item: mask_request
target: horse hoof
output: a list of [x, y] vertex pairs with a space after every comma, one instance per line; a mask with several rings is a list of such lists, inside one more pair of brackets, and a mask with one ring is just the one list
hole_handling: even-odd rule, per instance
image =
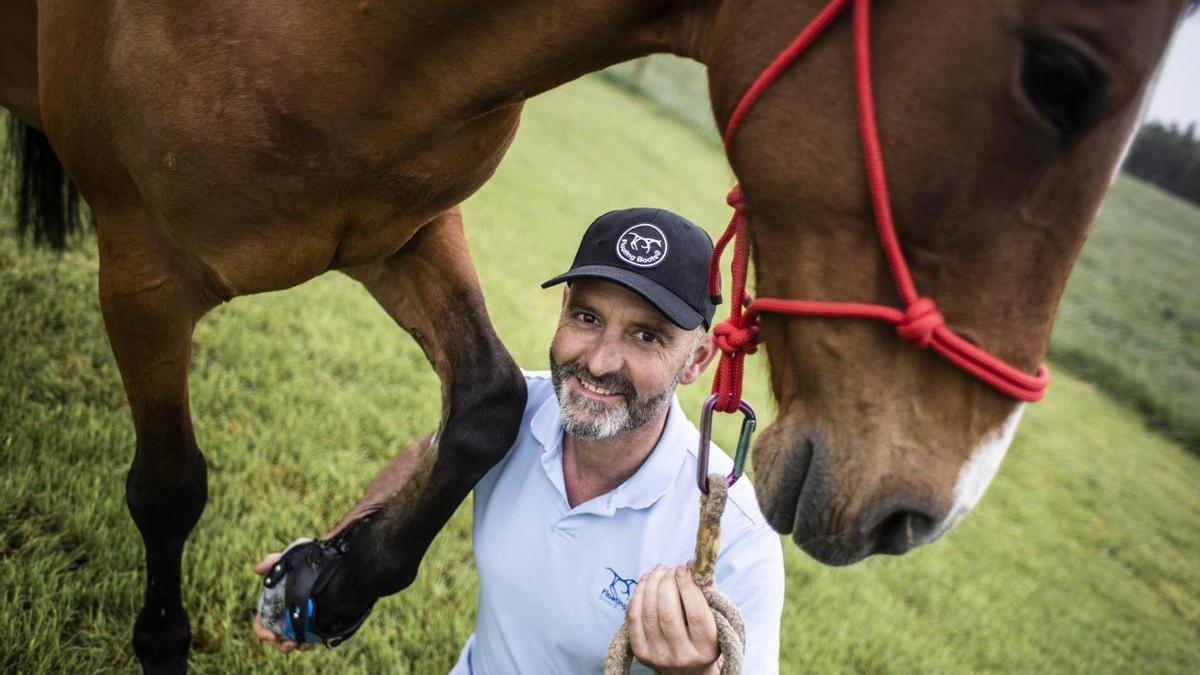
[[144, 607], [139, 615], [134, 627], [134, 651], [140, 661], [144, 675], [185, 675], [187, 671], [187, 656], [191, 638], [187, 614], [180, 608], [173, 612], [167, 610]]
[[185, 656], [175, 660], [162, 662], [141, 661], [142, 669], [144, 675], [186, 675], [187, 671], [187, 664]]

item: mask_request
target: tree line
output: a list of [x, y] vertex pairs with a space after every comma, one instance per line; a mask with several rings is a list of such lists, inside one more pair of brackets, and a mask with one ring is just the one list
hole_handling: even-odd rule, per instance
[[1200, 204], [1200, 141], [1197, 137], [1195, 121], [1182, 128], [1175, 124], [1165, 125], [1159, 122], [1152, 122], [1139, 129], [1123, 166], [1123, 170], [1193, 203]]

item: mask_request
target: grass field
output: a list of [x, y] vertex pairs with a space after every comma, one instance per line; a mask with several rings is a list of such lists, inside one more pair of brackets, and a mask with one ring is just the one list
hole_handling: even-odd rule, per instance
[[1056, 324], [1050, 354], [1053, 361], [1089, 381], [1101, 383], [1105, 390], [1136, 408], [1152, 426], [1200, 454], [1200, 303], [1195, 294], [1200, 287], [1200, 210], [1126, 174], [1114, 186], [1070, 279]]
[[[950, 673], [989, 672], [1198, 672], [1200, 663], [1200, 458], [1147, 429], [1137, 414], [1060, 369], [1045, 402], [1030, 408], [1005, 465], [977, 511], [942, 541], [903, 558], [872, 559], [848, 569], [821, 568], [785, 541], [788, 586], [782, 638], [783, 672]], [[433, 673], [447, 670], [472, 626], [476, 589], [469, 538], [470, 509], [463, 507], [435, 543], [413, 588], [380, 603], [366, 629], [339, 649], [286, 657], [260, 646], [248, 631], [257, 586], [250, 564], [296, 536], [317, 534], [337, 519], [391, 454], [430, 429], [437, 416], [436, 381], [417, 349], [358, 286], [339, 275], [327, 275], [288, 292], [243, 298], [213, 312], [197, 329], [191, 392], [197, 434], [210, 465], [210, 502], [185, 555], [185, 602], [192, 616], [194, 673]], [[20, 250], [6, 226], [0, 230], [0, 516], [0, 673], [134, 672], [129, 638], [143, 583], [140, 541], [123, 504], [123, 478], [133, 450], [133, 433], [116, 369], [103, 335], [96, 297], [96, 257], [91, 242], [65, 255]], [[728, 218], [722, 196], [732, 180], [719, 150], [671, 116], [597, 78], [586, 78], [531, 103], [518, 139], [496, 178], [465, 206], [468, 234], [497, 329], [520, 363], [543, 368], [559, 295], [536, 286], [569, 262], [585, 223], [604, 209], [634, 204], [667, 205], [715, 228]], [[1106, 214], [1117, 219], [1127, 198], [1144, 196], [1137, 187], [1119, 190]], [[748, 397], [766, 403], [758, 358]], [[685, 410], [696, 410], [704, 391], [698, 385], [683, 393]], [[717, 439], [729, 448], [733, 428], [722, 427]]]

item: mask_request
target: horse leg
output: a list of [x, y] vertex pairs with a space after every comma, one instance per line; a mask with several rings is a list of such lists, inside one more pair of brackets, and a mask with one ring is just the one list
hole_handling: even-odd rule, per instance
[[343, 535], [349, 546], [343, 563], [315, 601], [319, 610], [315, 618], [318, 630], [326, 635], [352, 623], [378, 598], [402, 590], [412, 582], [427, 547], [481, 477], [502, 458], [516, 437], [526, 398], [524, 377], [492, 329], [462, 231], [461, 214], [456, 207], [426, 225], [398, 253], [379, 263], [347, 271], [371, 292], [384, 308], [419, 343], [442, 382], [442, 421], [433, 441], [424, 447], [410, 479], [374, 512], [349, 525]]
[[184, 256], [175, 255], [169, 245], [144, 232], [135, 232], [134, 219], [115, 222], [98, 218], [101, 307], [109, 339], [126, 389], [136, 431], [136, 450], [126, 483], [127, 506], [141, 534], [145, 548], [147, 576], [144, 605], [134, 626], [133, 647], [146, 673], [186, 673], [186, 658], [190, 640], [189, 622], [180, 598], [182, 552], [184, 543], [202, 513], [206, 500], [206, 464], [193, 435], [188, 404], [187, 377], [193, 325], [202, 313], [216, 303], [204, 301]]

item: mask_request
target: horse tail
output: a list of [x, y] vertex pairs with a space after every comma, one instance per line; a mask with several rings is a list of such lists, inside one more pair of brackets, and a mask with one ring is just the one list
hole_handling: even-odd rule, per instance
[[59, 251], [66, 246], [69, 237], [82, 229], [81, 196], [56, 156], [45, 134], [10, 113], [8, 117], [5, 154], [13, 177], [18, 237], [23, 241], [31, 229], [34, 245], [46, 245]]

